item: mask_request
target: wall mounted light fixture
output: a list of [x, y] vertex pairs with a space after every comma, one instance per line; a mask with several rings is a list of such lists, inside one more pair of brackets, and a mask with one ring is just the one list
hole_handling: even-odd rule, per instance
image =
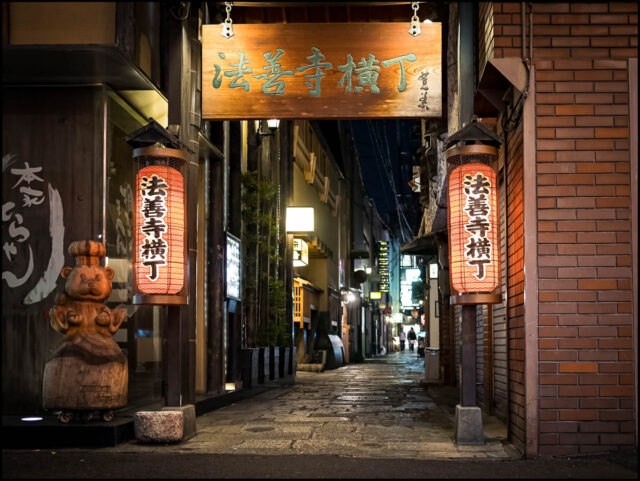
[[[271, 119], [267, 120], [267, 126], [269, 130], [269, 132], [263, 132], [259, 130], [258, 129], [257, 135], [259, 141], [262, 137], [269, 136], [274, 136], [277, 129], [278, 129], [280, 121], [279, 119]], [[261, 126], [262, 124], [264, 122], [261, 122]]]

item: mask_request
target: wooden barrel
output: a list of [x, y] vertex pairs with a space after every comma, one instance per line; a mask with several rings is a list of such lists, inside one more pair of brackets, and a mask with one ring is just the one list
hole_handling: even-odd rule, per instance
[[90, 332], [86, 332], [64, 342], [54, 353], [46, 363], [43, 382], [43, 406], [47, 409], [85, 410], [90, 409], [113, 409], [125, 406], [127, 402], [128, 376], [127, 359], [113, 339]]

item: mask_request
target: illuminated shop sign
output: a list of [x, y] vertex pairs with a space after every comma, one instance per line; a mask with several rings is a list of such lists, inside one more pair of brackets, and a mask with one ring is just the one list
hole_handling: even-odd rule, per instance
[[228, 233], [226, 235], [226, 296], [233, 299], [241, 300], [241, 252], [239, 239]]
[[499, 217], [498, 212], [496, 175], [494, 169], [484, 164], [475, 163], [459, 166], [451, 173], [448, 188], [449, 233], [450, 237], [449, 248], [450, 276], [453, 288], [460, 293], [473, 293], [491, 292], [497, 287], [500, 279]]
[[378, 241], [378, 273], [380, 277], [380, 285], [379, 283], [380, 292], [384, 292], [388, 293], [390, 285], [389, 276], [389, 245], [388, 241]]
[[293, 240], [293, 266], [295, 267], [308, 266], [308, 244], [303, 239], [295, 238]]
[[438, 277], [438, 264], [436, 263], [431, 263], [433, 264], [429, 264], [429, 279], [437, 279]]

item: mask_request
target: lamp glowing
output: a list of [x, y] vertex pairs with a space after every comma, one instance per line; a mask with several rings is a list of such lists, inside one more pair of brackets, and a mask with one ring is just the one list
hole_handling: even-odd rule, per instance
[[137, 171], [134, 176], [135, 181], [133, 219], [133, 260], [132, 264], [133, 304], [187, 304], [186, 286], [186, 183], [183, 170], [186, 165], [186, 156], [182, 151], [168, 148], [143, 147], [134, 150], [133, 156]]
[[314, 232], [314, 207], [287, 207], [286, 218], [286, 228], [287, 232]]
[[271, 119], [267, 120], [267, 125], [270, 130], [276, 130], [279, 126], [280, 120], [278, 119]]
[[451, 172], [448, 189], [449, 247], [450, 278], [452, 287], [460, 293], [477, 292], [492, 292], [500, 283], [500, 265], [499, 220], [497, 196], [498, 191], [495, 171], [488, 165], [478, 163], [464, 164]]

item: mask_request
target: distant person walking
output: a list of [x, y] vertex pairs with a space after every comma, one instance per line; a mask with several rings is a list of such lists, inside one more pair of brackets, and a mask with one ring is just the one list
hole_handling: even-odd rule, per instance
[[414, 347], [417, 340], [417, 336], [413, 328], [412, 326], [408, 334], [409, 344], [409, 348], [412, 353], [414, 351]]
[[403, 329], [401, 328], [399, 335], [400, 343], [400, 350], [403, 351], [404, 351], [405, 347], [406, 335]]

